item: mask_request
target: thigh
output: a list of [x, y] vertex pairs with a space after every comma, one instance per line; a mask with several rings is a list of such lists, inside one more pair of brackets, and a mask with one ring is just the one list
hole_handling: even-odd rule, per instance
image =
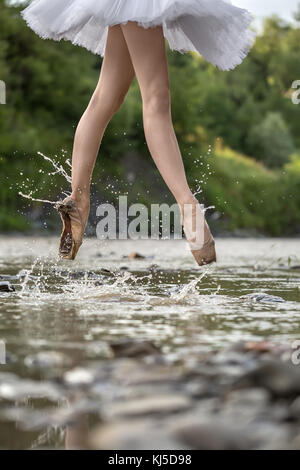
[[99, 80], [97, 87], [107, 92], [114, 92], [116, 91], [122, 95], [126, 93], [135, 75], [134, 69], [126, 42], [120, 25], [109, 27], [104, 58], [102, 64]]
[[155, 91], [160, 90], [165, 87], [169, 88], [169, 77], [167, 57], [165, 41], [162, 26], [152, 27], [146, 29], [140, 26], [135, 22], [129, 22], [125, 25], [121, 25], [122, 30], [127, 44], [136, 76], [137, 77], [143, 98]]

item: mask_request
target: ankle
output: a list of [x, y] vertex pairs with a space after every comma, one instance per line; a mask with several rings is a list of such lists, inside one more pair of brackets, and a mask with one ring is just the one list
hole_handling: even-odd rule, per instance
[[182, 210], [185, 207], [183, 206], [190, 205], [194, 206], [198, 204], [199, 204], [199, 202], [196, 198], [195, 196], [191, 195], [186, 197], [185, 197], [178, 199], [177, 198], [177, 203]]
[[81, 190], [77, 189], [72, 191], [71, 198], [78, 204], [87, 206], [90, 202], [90, 194], [89, 190]]

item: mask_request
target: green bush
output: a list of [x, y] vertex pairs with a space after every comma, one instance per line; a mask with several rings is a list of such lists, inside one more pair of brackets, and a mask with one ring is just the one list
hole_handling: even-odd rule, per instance
[[288, 160], [290, 156], [295, 150], [294, 143], [289, 129], [280, 113], [269, 112], [261, 122], [252, 127], [249, 133], [248, 140], [248, 145], [251, 155], [259, 156], [259, 159], [267, 166], [271, 168], [282, 167]]

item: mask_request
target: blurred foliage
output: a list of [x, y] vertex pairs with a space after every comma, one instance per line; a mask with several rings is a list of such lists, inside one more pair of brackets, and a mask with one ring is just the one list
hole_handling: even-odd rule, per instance
[[[253, 228], [274, 235], [290, 234], [299, 230], [300, 224], [300, 148], [299, 119], [300, 107], [293, 104], [291, 98], [293, 81], [300, 78], [300, 28], [272, 16], [265, 21], [263, 33], [258, 36], [255, 46], [245, 61], [233, 71], [221, 72], [196, 54], [182, 54], [168, 51], [170, 70], [173, 120], [190, 182], [196, 191], [201, 186], [206, 204], [214, 204], [220, 216], [217, 223], [222, 229]], [[32, 192], [35, 197], [55, 200], [66, 187], [65, 181], [56, 175], [48, 175], [52, 168], [36, 152], [42, 152], [66, 166], [65, 161], [70, 158], [75, 127], [95, 88], [101, 67], [101, 58], [69, 43], [42, 40], [29, 29], [20, 16], [20, 7], [8, 6], [4, 0], [0, 0], [0, 79], [5, 81], [7, 86], [7, 104], [0, 106], [0, 226], [2, 230], [24, 230], [41, 217], [41, 205], [29, 203], [18, 195], [19, 191]], [[96, 166], [94, 177], [94, 191], [100, 198], [115, 201], [120, 191], [140, 197], [141, 202], [150, 203], [154, 196], [165, 197], [165, 187], [149, 157], [143, 130], [141, 101], [138, 85], [134, 80], [125, 103], [108, 126], [100, 151], [100, 161]]]

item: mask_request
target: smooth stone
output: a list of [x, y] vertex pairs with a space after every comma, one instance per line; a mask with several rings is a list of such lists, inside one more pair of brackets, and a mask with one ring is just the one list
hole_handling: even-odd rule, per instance
[[290, 363], [275, 361], [266, 361], [253, 370], [248, 372], [236, 382], [236, 386], [241, 387], [262, 387], [268, 390], [273, 395], [276, 397], [281, 397], [285, 398], [294, 397], [300, 394], [300, 368]]
[[188, 448], [168, 435], [162, 427], [157, 427], [153, 421], [147, 420], [135, 420], [133, 421], [119, 421], [98, 426], [91, 434], [89, 440], [90, 448], [94, 450], [113, 450], [118, 449], [119, 451], [126, 450], [183, 450]]
[[211, 364], [224, 365], [243, 365], [249, 361], [249, 358], [244, 354], [240, 353], [236, 351], [222, 351], [222, 352], [215, 354], [210, 357], [208, 362]]
[[256, 418], [264, 419], [270, 415], [270, 410], [273, 409], [270, 405], [270, 394], [264, 389], [257, 388], [255, 389], [244, 389], [230, 392], [226, 395], [225, 400], [220, 409], [220, 414], [227, 419], [232, 422], [246, 423], [251, 422]]
[[141, 253], [133, 252], [129, 254], [128, 258], [131, 259], [145, 259], [145, 256], [140, 254]]
[[298, 420], [300, 419], [300, 396], [293, 401], [290, 407], [290, 412], [292, 417]]
[[275, 296], [264, 293], [253, 293], [245, 295], [238, 297], [241, 299], [245, 300], [249, 300], [257, 302], [270, 303], [284, 302], [286, 301], [282, 298], [278, 296]]
[[153, 343], [150, 341], [132, 341], [124, 340], [124, 341], [112, 343], [109, 345], [113, 353], [114, 357], [141, 357], [149, 355], [157, 354], [161, 352], [159, 348]]
[[187, 396], [178, 394], [172, 394], [158, 395], [152, 394], [149, 397], [137, 398], [123, 402], [117, 402], [106, 405], [103, 412], [109, 416], [116, 416], [121, 417], [132, 416], [141, 416], [157, 414], [161, 415], [164, 414], [184, 411], [190, 408], [192, 404], [191, 400]]
[[253, 421], [247, 428], [247, 430], [251, 436], [254, 436], [257, 441], [257, 445], [255, 446], [255, 450], [275, 450], [284, 449], [288, 446], [291, 441], [293, 434], [292, 428], [290, 425], [283, 423], [277, 423], [273, 421], [266, 422], [265, 417], [262, 417], [260, 421]]
[[62, 398], [60, 391], [54, 385], [49, 382], [42, 382], [27, 380], [19, 380], [12, 382], [4, 382], [0, 384], [0, 397], [9, 400], [13, 401], [31, 398], [47, 398], [54, 401], [58, 400]]
[[4, 281], [0, 282], [0, 292], [4, 292], [8, 293], [15, 292], [15, 287], [8, 281]]
[[113, 375], [116, 380], [120, 383], [125, 383], [131, 386], [135, 385], [148, 384], [166, 384], [170, 386], [175, 383], [182, 382], [184, 379], [180, 371], [165, 365], [148, 365], [126, 362], [128, 363], [121, 364], [114, 370]]
[[245, 450], [253, 448], [254, 443], [252, 439], [249, 438], [248, 434], [244, 433], [240, 429], [235, 427], [233, 423], [220, 421], [216, 418], [210, 420], [188, 419], [183, 418], [175, 421], [169, 425], [168, 430], [172, 436], [179, 440], [190, 449], [201, 450]]
[[258, 408], [267, 407], [270, 401], [271, 396], [269, 392], [263, 388], [252, 388], [250, 389], [235, 390], [230, 392], [226, 396], [226, 404], [232, 406], [241, 406]]
[[29, 367], [44, 368], [59, 367], [69, 365], [71, 362], [70, 358], [63, 354], [55, 351], [42, 351], [36, 354], [27, 356], [24, 361], [25, 365]]
[[218, 387], [216, 385], [204, 380], [200, 379], [196, 380], [193, 380], [187, 383], [185, 387], [185, 390], [191, 397], [200, 399], [217, 395], [219, 391]]
[[18, 281], [19, 279], [20, 278], [16, 275], [12, 275], [0, 274], [0, 281]]
[[64, 375], [64, 380], [67, 385], [74, 386], [85, 386], [89, 385], [93, 383], [95, 379], [95, 374], [91, 371], [85, 368], [78, 367], [67, 371]]

